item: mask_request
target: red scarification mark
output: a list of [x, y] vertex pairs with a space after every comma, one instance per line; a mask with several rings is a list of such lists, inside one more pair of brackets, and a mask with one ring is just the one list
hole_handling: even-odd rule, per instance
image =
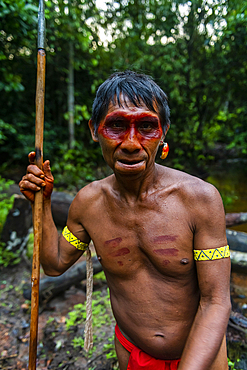
[[123, 266], [123, 262], [122, 261], [118, 261], [116, 262], [120, 265], [118, 266]]
[[162, 236], [158, 236], [154, 238], [154, 243], [158, 243], [159, 245], [159, 243], [168, 242], [172, 242], [176, 240], [178, 236], [176, 235], [160, 235]]
[[154, 254], [155, 253], [159, 255], [165, 255], [174, 256], [178, 255], [178, 249], [174, 248], [168, 248], [166, 249], [158, 249], [154, 250]]
[[117, 251], [109, 254], [112, 255], [110, 256], [117, 257], [122, 256], [130, 253], [130, 250], [127, 248], [122, 248]]
[[114, 248], [116, 247], [121, 243], [122, 239], [123, 238], [119, 237], [117, 238], [113, 238], [115, 239], [108, 240], [104, 242], [104, 245], [108, 247]]
[[165, 265], [167, 265], [171, 262], [168, 260], [164, 260], [161, 262]]

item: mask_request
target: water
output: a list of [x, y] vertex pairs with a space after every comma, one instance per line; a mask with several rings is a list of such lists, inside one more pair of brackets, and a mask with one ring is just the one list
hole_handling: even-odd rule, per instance
[[[214, 185], [219, 191], [222, 197], [226, 214], [227, 213], [236, 212], [247, 212], [247, 164], [245, 161], [239, 162], [241, 161], [235, 163], [227, 162], [210, 170], [210, 174], [206, 180]], [[247, 232], [247, 223], [232, 227], [230, 228], [238, 231]]]
[[[243, 162], [229, 163], [229, 162], [211, 169], [210, 174], [206, 180], [214, 185], [219, 191], [222, 197], [226, 214], [227, 213], [236, 212], [247, 212], [247, 163], [242, 161]], [[246, 274], [243, 274], [232, 272], [231, 277], [231, 285], [233, 289], [232, 299], [243, 309], [243, 313], [247, 316], [247, 278]], [[247, 223], [241, 225], [230, 227], [237, 231], [247, 232]]]
[[[237, 212], [247, 212], [247, 161], [242, 161], [231, 162], [229, 161], [224, 164], [211, 169], [209, 175], [206, 180], [215, 186], [219, 191], [222, 197], [225, 210], [226, 213]], [[247, 275], [235, 272], [231, 272], [231, 295], [233, 302], [237, 304], [242, 310], [242, 312], [247, 318]], [[234, 368], [236, 369], [247, 370], [247, 351], [245, 345], [241, 344], [241, 342], [232, 340], [228, 340], [227, 346], [228, 350], [228, 356], [235, 364]], [[238, 231], [247, 232], [247, 223], [240, 225], [231, 227], [231, 229]]]

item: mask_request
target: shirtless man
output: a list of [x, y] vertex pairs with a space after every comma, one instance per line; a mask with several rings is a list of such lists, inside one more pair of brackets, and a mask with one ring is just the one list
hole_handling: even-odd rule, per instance
[[71, 205], [67, 221], [68, 233], [72, 233], [80, 242], [82, 250], [78, 250], [67, 241], [66, 233], [59, 237], [51, 215], [51, 196], [53, 180], [48, 161], [44, 162], [43, 172], [34, 165], [34, 153], [29, 154], [30, 164], [20, 183], [20, 189], [29, 200], [33, 201], [34, 193], [44, 186], [43, 235], [43, 244], [41, 252], [41, 262], [46, 275], [57, 276], [67, 270], [82, 254], [88, 243], [92, 240], [105, 273], [110, 291], [112, 309], [117, 322], [115, 344], [121, 370], [169, 370], [228, 370], [225, 335], [230, 311], [230, 262], [225, 230], [225, 215], [220, 195], [212, 185], [187, 174], [155, 163], [155, 157], [170, 125], [167, 98], [164, 92], [147, 76], [128, 71], [113, 75], [100, 86], [93, 107], [93, 113], [89, 125], [93, 140], [100, 144], [104, 158], [113, 171], [112, 175], [102, 180], [94, 182], [80, 190]]

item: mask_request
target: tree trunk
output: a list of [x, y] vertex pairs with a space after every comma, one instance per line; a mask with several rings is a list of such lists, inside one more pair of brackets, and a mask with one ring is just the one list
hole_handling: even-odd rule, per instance
[[242, 252], [231, 250], [231, 265], [232, 271], [240, 273], [247, 273], [247, 254], [246, 252]]
[[231, 250], [242, 252], [247, 252], [247, 233], [241, 232], [239, 232], [232, 230], [227, 229], [226, 232], [228, 243], [229, 245]]
[[71, 150], [74, 146], [75, 139], [74, 130], [74, 49], [73, 44], [70, 40], [69, 47], [69, 58], [68, 79], [68, 109], [69, 119], [68, 123], [69, 129], [69, 146]]
[[236, 225], [234, 226], [239, 225], [245, 223], [247, 223], [247, 213], [242, 212], [240, 213], [227, 213], [226, 216], [226, 227], [230, 227]]

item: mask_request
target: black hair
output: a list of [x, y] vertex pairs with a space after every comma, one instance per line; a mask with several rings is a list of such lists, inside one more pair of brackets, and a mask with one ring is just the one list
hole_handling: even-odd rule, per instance
[[122, 94], [125, 106], [129, 107], [126, 98], [137, 107], [144, 103], [149, 110], [158, 114], [164, 134], [169, 129], [170, 123], [170, 110], [168, 104], [168, 100], [167, 96], [159, 86], [155, 83], [151, 77], [146, 75], [127, 70], [124, 72], [117, 72], [113, 74], [98, 88], [92, 109], [92, 115], [91, 119], [96, 131], [97, 131], [100, 121], [106, 116], [110, 102], [114, 105], [118, 104], [120, 108], [123, 107], [123, 102], [121, 101], [120, 94]]

